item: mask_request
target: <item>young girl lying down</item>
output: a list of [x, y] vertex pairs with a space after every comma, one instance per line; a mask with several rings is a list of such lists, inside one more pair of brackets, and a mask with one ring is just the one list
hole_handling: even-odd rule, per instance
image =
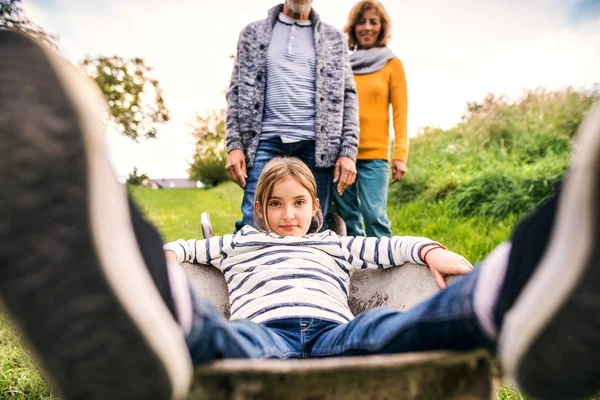
[[355, 269], [401, 267], [406, 262], [427, 265], [440, 288], [445, 288], [444, 275], [469, 273], [473, 267], [465, 258], [448, 250], [439, 243], [426, 238], [396, 236], [391, 238], [341, 237], [329, 230], [319, 233], [307, 234], [312, 224], [321, 225], [323, 219], [316, 194], [316, 184], [310, 169], [297, 158], [275, 158], [264, 168], [257, 185], [255, 199], [255, 227], [246, 226], [235, 234], [201, 240], [179, 240], [165, 245], [166, 257], [171, 265], [181, 262], [211, 264], [223, 272], [228, 288], [232, 322], [226, 321], [204, 302], [197, 298], [196, 307], [204, 322], [198, 325], [199, 349], [192, 345], [192, 355], [197, 364], [217, 357], [286, 358], [414, 351], [424, 348], [427, 335], [439, 336], [442, 341], [449, 336], [443, 326], [432, 328], [429, 334], [413, 327], [419, 321], [411, 315], [387, 309], [369, 310], [355, 318], [349, 309], [348, 300], [351, 270]]

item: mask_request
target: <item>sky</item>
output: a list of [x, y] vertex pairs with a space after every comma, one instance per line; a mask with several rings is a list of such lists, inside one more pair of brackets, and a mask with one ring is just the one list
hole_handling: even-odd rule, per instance
[[[416, 0], [381, 0], [392, 20], [392, 39], [388, 46], [404, 64], [408, 90], [408, 136], [414, 136], [425, 126], [448, 128], [459, 122], [468, 101], [481, 101], [489, 93], [516, 99], [527, 89], [542, 87], [553, 90], [567, 87], [590, 88], [600, 80], [600, 0]], [[63, 56], [74, 62], [89, 56], [141, 57], [154, 69], [153, 76], [159, 80], [172, 120], [158, 126], [158, 139], [133, 142], [112, 130], [107, 136], [115, 169], [120, 176], [125, 176], [135, 168], [153, 178], [184, 178], [194, 151], [194, 141], [190, 134], [189, 124], [197, 113], [201, 115], [226, 107], [225, 91], [229, 83], [233, 62], [229, 56], [235, 53], [239, 32], [248, 23], [266, 17], [268, 9], [278, 3], [272, 0], [23, 0], [22, 4], [26, 14], [32, 21], [59, 37], [59, 50]], [[325, 22], [342, 29], [355, 0], [313, 0], [313, 7]]]

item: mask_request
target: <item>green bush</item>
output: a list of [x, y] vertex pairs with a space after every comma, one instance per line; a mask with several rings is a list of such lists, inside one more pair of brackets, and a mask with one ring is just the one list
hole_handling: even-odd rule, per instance
[[197, 154], [194, 157], [194, 161], [190, 168], [189, 172], [191, 180], [198, 180], [208, 187], [216, 186], [221, 183], [226, 181], [229, 179], [225, 169], [226, 161], [226, 156], [222, 153], [217, 154], [210, 152], [206, 152], [201, 155]]

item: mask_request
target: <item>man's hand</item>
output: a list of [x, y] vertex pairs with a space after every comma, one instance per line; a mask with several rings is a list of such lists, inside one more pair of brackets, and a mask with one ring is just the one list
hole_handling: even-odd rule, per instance
[[234, 149], [228, 153], [227, 159], [226, 166], [227, 173], [231, 180], [235, 183], [242, 188], [244, 188], [246, 184], [247, 172], [244, 152], [239, 149]]
[[[444, 289], [447, 287], [443, 276], [450, 275], [463, 275], [469, 273], [473, 268], [472, 264], [462, 256], [458, 254], [443, 248], [434, 248], [427, 255], [427, 263], [437, 284], [440, 289]], [[423, 258], [426, 252], [437, 245], [429, 245], [423, 247], [421, 250], [421, 257]]]
[[335, 166], [334, 177], [333, 182], [339, 182], [337, 186], [337, 190], [338, 194], [342, 194], [346, 188], [353, 184], [356, 178], [357, 171], [355, 162], [351, 157], [342, 156], [337, 159]]
[[407, 170], [406, 164], [402, 161], [397, 159], [393, 159], [392, 162], [392, 184], [402, 179]]

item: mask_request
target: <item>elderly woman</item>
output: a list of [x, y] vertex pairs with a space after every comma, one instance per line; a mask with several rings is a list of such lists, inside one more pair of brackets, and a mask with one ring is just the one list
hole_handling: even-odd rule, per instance
[[339, 213], [346, 223], [348, 235], [355, 236], [364, 236], [363, 221], [366, 228], [366, 235], [375, 237], [392, 236], [391, 225], [386, 213], [389, 176], [390, 172], [389, 163], [389, 108], [391, 103], [395, 138], [395, 146], [392, 158], [392, 170], [393, 182], [401, 180], [405, 172], [408, 150], [407, 125], [407, 99], [405, 75], [402, 63], [386, 45], [390, 37], [391, 24], [389, 16], [380, 2], [372, 0], [362, 0], [353, 7], [344, 30], [348, 37], [349, 48], [354, 51], [350, 57], [358, 94], [360, 125], [360, 138], [357, 159], [357, 175], [355, 183], [341, 195], [335, 192], [335, 202]]

